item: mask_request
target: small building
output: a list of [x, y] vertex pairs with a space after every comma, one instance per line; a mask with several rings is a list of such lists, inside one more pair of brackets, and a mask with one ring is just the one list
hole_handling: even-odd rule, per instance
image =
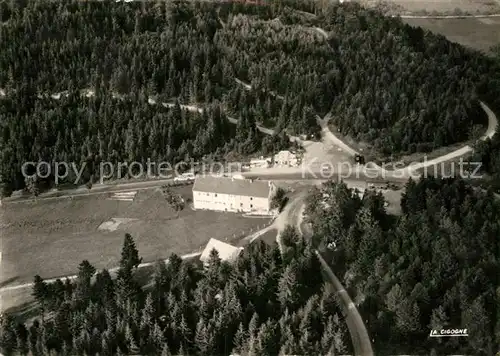
[[193, 209], [235, 212], [242, 212], [266, 215], [271, 213], [271, 201], [276, 191], [276, 186], [271, 181], [244, 179], [236, 179], [229, 177], [203, 176], [199, 176], [196, 180], [193, 187]]
[[202, 253], [200, 257], [200, 261], [205, 264], [208, 262], [211, 252], [214, 248], [218, 253], [219, 257], [222, 261], [226, 261], [231, 263], [235, 261], [243, 249], [243, 247], [236, 247], [229, 244], [213, 238], [211, 238]]
[[270, 167], [271, 163], [271, 158], [267, 158], [262, 156], [258, 158], [251, 158], [249, 166], [252, 168], [266, 168]]
[[296, 166], [299, 164], [299, 160], [297, 156], [297, 154], [287, 150], [286, 150], [278, 152], [275, 156], [274, 154], [274, 163], [275, 165], [286, 166]]

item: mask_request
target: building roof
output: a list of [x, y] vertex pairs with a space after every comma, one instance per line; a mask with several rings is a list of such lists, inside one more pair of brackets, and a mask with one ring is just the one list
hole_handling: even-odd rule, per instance
[[243, 248], [241, 247], [236, 247], [229, 244], [213, 238], [211, 238], [204, 250], [200, 258], [201, 262], [207, 262], [209, 258], [210, 254], [213, 249], [217, 250], [220, 259], [223, 261], [233, 262], [239, 255]]
[[206, 176], [200, 176], [196, 178], [193, 188], [193, 191], [224, 194], [265, 198], [269, 197], [270, 189], [270, 182], [262, 180], [236, 179], [226, 177]]
[[288, 150], [281, 150], [283, 151], [279, 151], [275, 156], [296, 156], [296, 154], [295, 153]]
[[255, 162], [266, 162], [271, 160], [271, 158], [269, 157], [260, 157], [258, 158], [252, 158], [250, 159], [250, 163]]

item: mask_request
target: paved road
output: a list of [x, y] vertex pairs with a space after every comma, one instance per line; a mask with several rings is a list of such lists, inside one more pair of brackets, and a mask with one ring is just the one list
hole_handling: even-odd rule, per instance
[[[409, 177], [418, 178], [421, 174], [417, 171], [425, 168], [432, 167], [444, 162], [460, 157], [468, 153], [473, 152], [473, 148], [467, 145], [454, 151], [431, 160], [417, 163], [393, 171], [389, 171], [378, 165], [372, 162], [366, 163], [376, 170], [380, 171], [381, 174], [388, 175], [404, 176], [407, 180]], [[331, 131], [328, 125], [330, 118], [329, 114], [327, 114], [324, 119], [317, 117], [317, 121], [321, 127], [322, 131], [322, 137], [328, 140], [335, 145], [339, 147], [352, 156], [359, 154], [345, 143]], [[498, 120], [495, 114], [484, 102], [480, 101], [480, 105], [487, 115], [488, 119], [488, 126], [486, 131], [480, 140], [485, 140], [492, 137], [495, 133], [498, 125]], [[328, 38], [328, 33], [319, 27], [314, 28], [326, 38]], [[469, 16], [472, 17], [493, 17], [500, 16], [500, 14], [495, 15], [485, 15]], [[441, 18], [454, 18], [454, 16], [450, 17], [445, 16]]]
[[[358, 170], [354, 170], [354, 167], [350, 172], [346, 169], [345, 171], [333, 169], [323, 171], [318, 168], [303, 170], [299, 167], [298, 169], [280, 170], [273, 173], [273, 168], [266, 170], [256, 170], [242, 173], [243, 176], [247, 178], [256, 178], [272, 180], [330, 180], [338, 181], [342, 180], [359, 181], [373, 183], [382, 183], [391, 182], [397, 184], [404, 184], [408, 181], [408, 177], [400, 176], [391, 172], [383, 174], [376, 170], [368, 169], [365, 172], [362, 168]], [[418, 179], [418, 176], [413, 177]]]
[[354, 347], [355, 355], [364, 356], [370, 356], [374, 355], [369, 335], [359, 312], [347, 292], [329, 266], [318, 251], [314, 250], [324, 270], [328, 276], [336, 292], [339, 294], [341, 303], [343, 308], [344, 314]]
[[[360, 179], [372, 179], [376, 177], [389, 181], [400, 180], [403, 176], [406, 181], [410, 176], [416, 179], [422, 175], [416, 171], [424, 168], [434, 166], [440, 163], [462, 156], [467, 153], [472, 152], [472, 147], [466, 146], [455, 151], [429, 161], [425, 161], [392, 171], [387, 170], [380, 166], [372, 162], [368, 162], [364, 168], [365, 172], [360, 174], [352, 172], [352, 168], [345, 172], [345, 167], [341, 167], [336, 170], [342, 173], [335, 174], [340, 178], [351, 179], [353, 175]], [[357, 152], [346, 144], [331, 131], [328, 126], [329, 116], [327, 115], [324, 119], [316, 118], [322, 129], [323, 138], [329, 141], [351, 155], [357, 154]], [[488, 127], [486, 132], [481, 139], [483, 140], [494, 135], [498, 123], [498, 119], [491, 109], [485, 103], [481, 102], [479, 103], [488, 116]], [[181, 108], [191, 111], [202, 112], [203, 108], [193, 105], [181, 105]], [[274, 135], [274, 130], [260, 126], [256, 127], [265, 134], [270, 135]], [[236, 82], [249, 91], [252, 87], [250, 84], [244, 82], [235, 77]], [[83, 89], [81, 94], [89, 97], [96, 94], [91, 90]], [[327, 38], [329, 33], [318, 27], [313, 28]], [[55, 100], [68, 93], [62, 92], [51, 95]], [[163, 102], [160, 104], [168, 108], [176, 104]], [[155, 99], [149, 98], [148, 103], [152, 105], [158, 104]], [[294, 141], [301, 142], [300, 138], [291, 136], [289, 140]], [[283, 100], [283, 97], [274, 92], [269, 93]], [[232, 123], [236, 124], [237, 120], [230, 117], [227, 119]], [[4, 91], [0, 88], [0, 96], [5, 95]], [[111, 93], [115, 97], [120, 97], [117, 93]], [[365, 170], [368, 166], [372, 172]]]
[[[354, 348], [355, 355], [362, 356], [374, 356], [369, 335], [359, 312], [347, 292], [338, 279], [330, 267], [323, 258], [319, 252], [315, 250], [317, 256], [335, 291], [339, 294], [341, 304]], [[305, 206], [305, 200], [308, 195], [302, 193], [297, 196], [277, 219], [282, 219], [280, 226], [282, 230], [286, 224], [291, 225], [296, 227], [299, 233], [303, 234], [307, 237], [311, 238], [311, 232], [305, 231], [302, 227], [303, 214]]]
[[174, 179], [154, 179], [156, 180], [151, 180], [127, 183], [109, 184], [94, 184], [91, 190], [86, 189], [88, 188], [67, 189], [59, 191], [45, 193], [36, 198], [36, 199], [30, 196], [5, 198], [2, 202], [3, 205], [32, 201], [53, 200], [78, 197], [83, 197], [103, 194], [124, 192], [142, 190], [156, 188], [164, 185], [168, 183], [172, 183]]
[[305, 190], [301, 192], [294, 196], [291, 196], [289, 202], [286, 204], [284, 209], [276, 219], [273, 225], [277, 228], [277, 233], [276, 240], [281, 252], [283, 252], [283, 246], [281, 238], [282, 233], [288, 225], [296, 226], [297, 218], [301, 212], [301, 208], [304, 204], [307, 197], [307, 191]]
[[[246, 172], [232, 172], [235, 174], [240, 174], [247, 178], [282, 181], [325, 181], [331, 179], [335, 181], [347, 181], [378, 184], [383, 184], [390, 182], [402, 186], [407, 182], [407, 178], [394, 175], [384, 175], [380, 174], [375, 170], [367, 169], [365, 173], [362, 168], [351, 172], [338, 170], [323, 170], [317, 166], [312, 168], [292, 167], [261, 169], [257, 169]], [[82, 187], [75, 189], [67, 189], [51, 192], [47, 192], [36, 198], [37, 201], [64, 199], [92, 196], [96, 195], [114, 193], [153, 189], [173, 182], [173, 179], [153, 179], [151, 180], [110, 184], [94, 184], [90, 191], [86, 187]], [[7, 198], [2, 201], [3, 205], [35, 201], [34, 197], [28, 196], [18, 197]]]

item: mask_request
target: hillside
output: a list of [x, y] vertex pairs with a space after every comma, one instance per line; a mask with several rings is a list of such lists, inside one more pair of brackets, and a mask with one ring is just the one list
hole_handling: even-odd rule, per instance
[[[0, 86], [8, 98], [0, 101], [3, 118], [0, 124], [0, 173], [8, 191], [25, 186], [18, 173], [22, 162], [40, 159], [38, 152], [43, 151], [43, 159], [53, 161], [64, 155], [79, 162], [90, 158], [96, 162], [115, 157], [116, 137], [135, 149], [117, 156], [142, 160], [155, 156], [172, 162], [187, 156], [197, 158], [214, 152], [246, 154], [273, 151], [276, 138], [263, 138], [254, 127], [256, 122], [289, 134], [317, 134], [320, 129], [314, 115], [332, 114], [332, 123], [345, 134], [370, 144], [384, 156], [423, 152], [469, 139], [475, 125], [485, 125], [486, 118], [477, 101], [481, 99], [498, 109], [498, 66], [485, 57], [423, 30], [411, 28], [397, 19], [382, 17], [379, 13], [350, 4], [315, 9], [311, 3], [301, 3], [301, 11], [317, 12], [317, 16], [306, 15], [292, 7], [294, 2], [282, 3], [271, 1], [266, 5], [149, 2], [118, 4], [111, 2], [50, 2], [28, 1], [23, 9], [19, 3], [2, 1], [0, 7], [3, 49], [0, 53]], [[138, 110], [150, 95], [160, 100], [202, 105], [215, 104], [226, 114], [241, 120], [239, 134], [233, 142], [227, 132], [204, 137], [188, 131], [192, 124], [169, 124], [162, 128], [155, 126], [152, 111], [140, 118]], [[91, 101], [73, 98], [71, 112], [82, 113], [59, 118], [57, 124], [47, 124], [45, 110], [56, 110], [57, 102], [45, 103], [37, 96], [68, 91], [74, 93], [81, 89], [91, 89], [98, 99]], [[109, 100], [100, 98], [114, 95], [132, 97], [134, 115], [118, 113]], [[73, 127], [77, 128], [80, 144], [76, 148], [71, 137]], [[249, 90], [238, 83], [237, 79], [252, 84]], [[78, 124], [80, 115], [89, 121]], [[123, 125], [130, 129], [126, 132], [115, 125]], [[165, 143], [173, 153], [167, 154]]]
[[[343, 277], [350, 295], [359, 302], [359, 308], [375, 341], [374, 346], [376, 354], [386, 355], [403, 354], [433, 355], [456, 354], [493, 355], [498, 351], [499, 339], [499, 260], [500, 204], [492, 193], [481, 192], [466, 184], [463, 180], [426, 178], [416, 183], [410, 180], [400, 203], [404, 215], [397, 218], [386, 214], [382, 194], [366, 194], [362, 201], [342, 183], [338, 184], [330, 182], [311, 194], [306, 211], [317, 241], [323, 246], [333, 241], [337, 247], [335, 251], [328, 251], [336, 274]], [[429, 339], [431, 329], [461, 329], [469, 329], [469, 337]], [[321, 199], [330, 205], [327, 209], [322, 208]]]

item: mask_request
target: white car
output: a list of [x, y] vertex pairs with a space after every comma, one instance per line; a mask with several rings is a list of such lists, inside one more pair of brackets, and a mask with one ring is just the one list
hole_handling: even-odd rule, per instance
[[184, 173], [174, 178], [174, 182], [186, 181], [190, 181], [195, 179], [195, 177], [194, 173]]

